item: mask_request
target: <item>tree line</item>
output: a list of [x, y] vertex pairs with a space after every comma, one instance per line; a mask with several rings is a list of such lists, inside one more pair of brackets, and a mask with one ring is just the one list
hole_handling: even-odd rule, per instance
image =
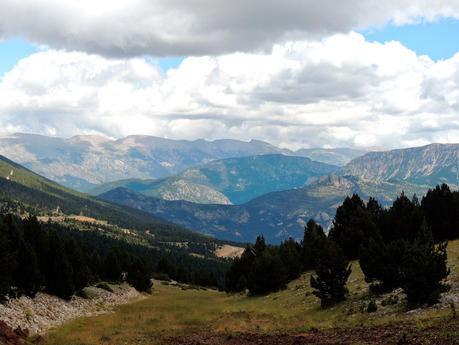
[[412, 306], [424, 303], [435, 303], [446, 288], [444, 280], [448, 275], [446, 241], [459, 237], [459, 192], [454, 192], [445, 183], [428, 191], [420, 202], [416, 196], [410, 199], [403, 193], [387, 208], [382, 207], [375, 198], [370, 198], [366, 203], [356, 194], [346, 198], [337, 211], [327, 236], [322, 227], [312, 220], [308, 222], [305, 228], [303, 240], [299, 243], [291, 239], [285, 241], [278, 246], [267, 246], [262, 236], [258, 237], [255, 244], [246, 248], [241, 258], [235, 260], [226, 275], [226, 291], [231, 292], [239, 292], [247, 289], [253, 295], [266, 293], [284, 288], [288, 282], [298, 277], [305, 271], [314, 270], [316, 274], [311, 277], [311, 285], [313, 292], [321, 301], [322, 306], [326, 307], [345, 299], [347, 293], [346, 284], [351, 272], [350, 260], [357, 260], [372, 291], [377, 293], [389, 291], [396, 288], [402, 288], [406, 295], [408, 304]]
[[[17, 297], [23, 295], [34, 296], [37, 292], [42, 291], [67, 299], [81, 292], [84, 287], [103, 281], [115, 283], [127, 282], [138, 290], [148, 292], [152, 289], [152, 277], [160, 271], [181, 282], [217, 287], [224, 274], [226, 267], [224, 263], [200, 258], [196, 258], [184, 252], [168, 252], [141, 245], [130, 244], [124, 241], [111, 238], [89, 231], [81, 231], [63, 226], [57, 223], [40, 223], [35, 216], [23, 219], [11, 214], [0, 215], [0, 301], [8, 297]], [[164, 265], [169, 268], [164, 272]]]

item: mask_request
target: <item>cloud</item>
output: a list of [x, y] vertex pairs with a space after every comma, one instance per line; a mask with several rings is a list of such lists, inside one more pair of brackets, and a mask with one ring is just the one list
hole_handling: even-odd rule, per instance
[[399, 25], [423, 20], [432, 21], [442, 17], [459, 17], [459, 0], [387, 0], [383, 1], [367, 0], [321, 0], [284, 0], [280, 2], [273, 0], [185, 0], [70, 0], [66, 1], [48, 0], [0, 0], [0, 37], [22, 36], [31, 41], [58, 49], [77, 50], [112, 57], [128, 57], [144, 55], [163, 56], [189, 56], [216, 55], [237, 52], [251, 52], [261, 49], [270, 50], [273, 44], [296, 39], [317, 39], [337, 33], [347, 33], [352, 30], [384, 25], [389, 22]]
[[103, 134], [114, 138], [132, 134], [146, 134], [179, 139], [217, 138], [259, 139], [292, 148], [322, 146], [379, 146], [388, 148], [433, 142], [459, 142], [459, 54], [447, 60], [436, 62], [425, 56], [418, 56], [398, 42], [370, 43], [357, 33], [335, 35], [321, 40], [293, 41], [276, 44], [268, 53], [235, 53], [214, 57], [190, 57], [185, 59], [178, 68], [170, 70], [165, 74], [146, 58], [130, 58], [110, 59], [85, 53], [50, 50], [36, 53], [20, 61], [0, 82], [0, 125], [4, 132], [24, 131], [63, 136], [79, 134]]

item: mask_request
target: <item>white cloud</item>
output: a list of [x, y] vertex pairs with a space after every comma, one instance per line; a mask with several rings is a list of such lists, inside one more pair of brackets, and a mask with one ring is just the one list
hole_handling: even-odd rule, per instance
[[422, 20], [432, 21], [442, 17], [459, 17], [459, 0], [345, 0], [285, 0], [281, 1], [269, 0], [106, 0], [0, 0], [0, 37], [22, 36], [32, 41], [59, 49], [76, 50], [116, 57], [148, 54], [156, 56], [178, 56], [223, 54], [238, 51], [250, 52], [262, 48], [270, 49], [274, 43], [280, 43], [286, 40], [323, 37], [335, 33], [346, 33], [352, 30], [382, 25], [388, 22], [402, 24]]
[[447, 142], [459, 141], [459, 54], [445, 61], [435, 62], [426, 57], [420, 57], [397, 42], [383, 44], [367, 42], [359, 33], [337, 35], [321, 40], [291, 41], [275, 45], [270, 53], [236, 53], [213, 57], [192, 57], [185, 59], [178, 68], [169, 70], [165, 75], [156, 67], [143, 58], [123, 59], [108, 59], [95, 55], [52, 50], [39, 52], [20, 61], [0, 82], [0, 126], [5, 132], [22, 131], [66, 136], [94, 133], [117, 137], [133, 134], [147, 134], [180, 139], [217, 138], [259, 139], [294, 148], [302, 146], [380, 146], [388, 148], [437, 141]]

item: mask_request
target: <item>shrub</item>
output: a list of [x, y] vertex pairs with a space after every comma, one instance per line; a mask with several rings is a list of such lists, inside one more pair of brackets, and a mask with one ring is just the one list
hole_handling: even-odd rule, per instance
[[96, 284], [96, 287], [107, 291], [112, 293], [114, 292], [113, 290], [108, 283], [104, 282], [98, 282], [100, 283]]
[[377, 311], [377, 305], [375, 301], [373, 300], [371, 300], [368, 304], [367, 308], [367, 312], [369, 313], [373, 313]]

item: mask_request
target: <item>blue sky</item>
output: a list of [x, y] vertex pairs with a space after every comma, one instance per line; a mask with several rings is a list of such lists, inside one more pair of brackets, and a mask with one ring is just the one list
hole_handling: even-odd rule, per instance
[[387, 26], [381, 29], [368, 30], [362, 32], [368, 41], [386, 42], [394, 40], [399, 41], [404, 45], [414, 51], [419, 55], [427, 55], [436, 60], [445, 59], [449, 58], [459, 51], [459, 21], [452, 19], [446, 19], [433, 23], [423, 23], [414, 25], [396, 26]]
[[9, 70], [21, 59], [37, 51], [38, 48], [24, 40], [20, 39], [12, 39], [4, 41], [0, 41], [0, 75], [2, 75]]
[[[447, 19], [432, 23], [424, 23], [400, 26], [388, 25], [382, 28], [360, 31], [370, 41], [385, 42], [394, 40], [399, 41], [407, 47], [415, 51], [418, 55], [422, 55], [426, 54], [435, 60], [446, 59], [459, 52], [459, 21], [452, 19]], [[13, 67], [18, 60], [38, 51], [38, 47], [22, 39], [8, 39], [10, 40], [0, 41], [0, 75], [2, 75]], [[157, 60], [160, 67], [165, 72], [171, 68], [179, 66], [184, 57], [173, 57], [169, 58], [162, 58]]]

